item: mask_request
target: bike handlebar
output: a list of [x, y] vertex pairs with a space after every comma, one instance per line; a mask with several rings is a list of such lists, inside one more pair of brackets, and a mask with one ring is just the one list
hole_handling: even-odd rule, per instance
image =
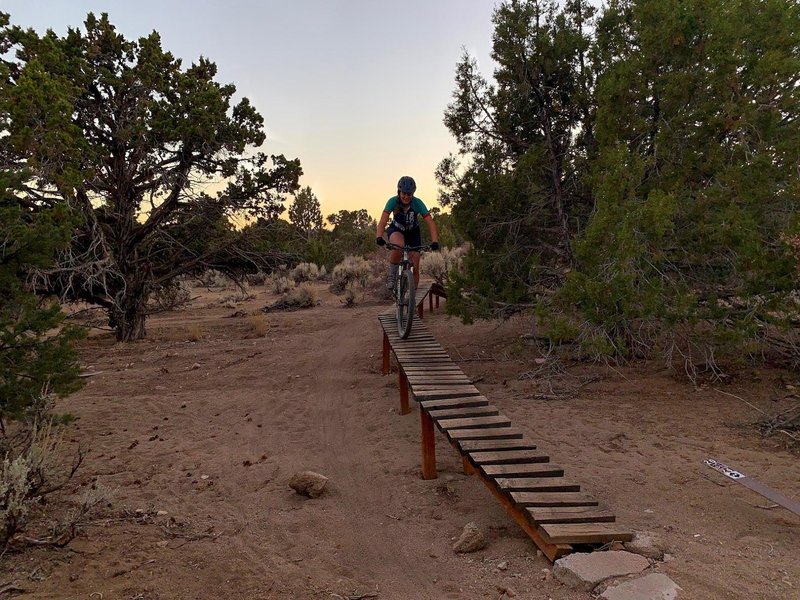
[[430, 251], [430, 245], [412, 246], [405, 245], [405, 246], [398, 245], [387, 241], [383, 246], [388, 250], [392, 250], [396, 249], [400, 250], [417, 251]]

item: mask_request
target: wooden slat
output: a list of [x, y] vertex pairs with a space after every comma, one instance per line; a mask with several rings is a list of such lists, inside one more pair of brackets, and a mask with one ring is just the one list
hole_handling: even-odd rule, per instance
[[461, 385], [470, 384], [471, 380], [464, 376], [457, 376], [428, 374], [426, 375], [407, 375], [409, 381], [412, 385], [419, 384]]
[[510, 492], [512, 500], [519, 506], [541, 507], [572, 506], [597, 506], [599, 502], [586, 494], [578, 492]]
[[449, 408], [429, 411], [430, 416], [435, 420], [454, 418], [465, 418], [485, 416], [494, 416], [499, 415], [499, 411], [496, 406], [487, 405], [482, 406], [477, 406], [453, 408]]
[[533, 477], [525, 477], [509, 478], [499, 477], [494, 480], [498, 487], [507, 492], [517, 491], [534, 492], [577, 492], [581, 489], [579, 484], [566, 480], [561, 477], [549, 477], [545, 478]]
[[425, 410], [428, 411], [452, 408], [459, 408], [479, 406], [486, 406], [489, 404], [487, 399], [483, 396], [474, 396], [472, 397], [463, 397], [451, 398], [428, 400], [420, 402], [420, 406]]
[[403, 357], [399, 357], [403, 360], [399, 360], [397, 356], [394, 357], [404, 366], [413, 367], [419, 367], [433, 365], [442, 365], [449, 366], [453, 365], [453, 361], [448, 357], [435, 357], [412, 355], [414, 356]]
[[481, 392], [471, 385], [467, 386], [449, 386], [446, 388], [431, 386], [414, 386], [413, 391], [415, 397], [417, 401], [421, 401], [472, 396], [481, 396]]
[[614, 522], [616, 517], [609, 510], [597, 507], [587, 506], [571, 506], [563, 507], [532, 507], [526, 508], [532, 519], [538, 524], [573, 523]]
[[487, 451], [507, 449], [536, 449], [537, 446], [528, 440], [524, 439], [500, 440], [472, 440], [459, 442], [460, 451], [464, 452], [479, 451]]
[[484, 428], [510, 427], [511, 423], [509, 419], [502, 414], [497, 416], [468, 418], [458, 419], [443, 419], [436, 422], [440, 429], [445, 430], [461, 429]]
[[468, 455], [473, 464], [480, 465], [505, 464], [535, 462], [549, 462], [550, 457], [536, 450], [524, 449], [522, 450], [511, 450], [477, 451], [469, 452]]
[[540, 528], [532, 524], [528, 515], [514, 505], [506, 495], [496, 489], [492, 481], [483, 476], [480, 472], [476, 472], [476, 476], [485, 484], [487, 488], [492, 494], [536, 544], [550, 561], [555, 561], [560, 557], [572, 551], [572, 547], [567, 544], [552, 544], [545, 540], [543, 536], [540, 532]]
[[448, 438], [452, 441], [486, 439], [506, 439], [523, 438], [522, 431], [512, 427], [503, 427], [501, 428], [479, 429], [462, 429], [450, 430], [445, 432]]
[[443, 379], [448, 380], [464, 380], [471, 381], [464, 374], [457, 371], [447, 370], [433, 370], [426, 366], [425, 370], [416, 371], [403, 369], [407, 376], [416, 380], [419, 381]]
[[413, 378], [421, 382], [429, 380], [457, 381], [455, 380], [471, 381], [471, 379], [462, 372], [458, 371], [453, 373], [438, 373], [434, 371], [425, 371], [423, 372], [407, 372], [408, 378]]
[[420, 387], [424, 389], [434, 387], [439, 388], [446, 388], [450, 387], [455, 388], [460, 388], [470, 384], [468, 382], [460, 381], [437, 381], [433, 383], [425, 383], [411, 382], [412, 387], [415, 391]]
[[563, 468], [557, 466], [549, 463], [527, 463], [518, 465], [491, 465], [481, 466], [481, 470], [489, 477], [562, 477], [564, 473]]
[[585, 524], [543, 524], [539, 528], [544, 538], [552, 544], [585, 544], [606, 543], [614, 541], [624, 542], [632, 540], [632, 532], [624, 529], [617, 525], [598, 523], [589, 523]]

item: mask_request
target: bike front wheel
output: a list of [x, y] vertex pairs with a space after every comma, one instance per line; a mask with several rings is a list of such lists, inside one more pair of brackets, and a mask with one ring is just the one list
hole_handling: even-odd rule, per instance
[[398, 283], [397, 306], [397, 320], [399, 336], [403, 339], [407, 338], [411, 331], [415, 307], [415, 292], [413, 272], [409, 269], [402, 272]]

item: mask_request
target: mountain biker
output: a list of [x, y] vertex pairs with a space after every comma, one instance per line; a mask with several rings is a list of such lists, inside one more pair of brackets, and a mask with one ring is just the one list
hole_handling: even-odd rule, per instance
[[[402, 176], [399, 180], [397, 186], [397, 195], [390, 198], [387, 202], [378, 224], [376, 241], [377, 245], [382, 246], [386, 245], [386, 236], [391, 243], [401, 247], [407, 244], [411, 246], [421, 246], [421, 241], [419, 222], [420, 218], [426, 222], [431, 238], [430, 249], [435, 251], [439, 249], [437, 228], [429, 211], [422, 200], [414, 196], [416, 189], [416, 184], [413, 178], [409, 176]], [[400, 263], [402, 259], [402, 250], [395, 248], [390, 252], [387, 286], [390, 291], [394, 288]], [[419, 283], [419, 274], [420, 252], [414, 251], [408, 254], [414, 266], [415, 288]], [[391, 215], [392, 219], [387, 228], [385, 228]]]

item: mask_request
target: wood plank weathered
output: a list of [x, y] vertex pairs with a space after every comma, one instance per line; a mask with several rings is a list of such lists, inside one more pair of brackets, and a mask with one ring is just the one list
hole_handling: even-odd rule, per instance
[[524, 437], [522, 431], [513, 427], [499, 427], [501, 428], [477, 429], [461, 429], [449, 430], [445, 432], [448, 438], [452, 441], [468, 440], [487, 439], [511, 439]]
[[487, 451], [507, 449], [536, 449], [537, 445], [524, 438], [522, 439], [500, 440], [472, 440], [459, 442], [459, 449], [461, 452], [482, 451]]
[[537, 524], [554, 524], [558, 523], [567, 524], [572, 523], [615, 522], [615, 515], [606, 509], [594, 506], [561, 506], [559, 507], [530, 507], [526, 508], [527, 512]]
[[422, 409], [427, 411], [452, 408], [458, 408], [480, 406], [487, 406], [489, 403], [485, 396], [472, 396], [468, 397], [443, 398], [421, 401], [420, 405]]
[[525, 463], [517, 465], [488, 465], [480, 467], [481, 471], [490, 477], [562, 477], [564, 474], [563, 468], [549, 463]]
[[452, 418], [465, 418], [485, 416], [492, 416], [499, 415], [499, 410], [496, 406], [487, 405], [440, 409], [436, 410], [429, 410], [429, 414], [434, 420], [438, 420]]
[[509, 418], [503, 415], [496, 416], [465, 418], [459, 418], [435, 420], [438, 427], [445, 431], [457, 429], [489, 428], [508, 427], [512, 426]]
[[581, 490], [581, 485], [567, 480], [562, 477], [549, 477], [545, 478], [537, 477], [498, 477], [494, 480], [498, 487], [509, 493], [513, 491], [528, 492], [577, 492]]
[[615, 524], [599, 523], [587, 523], [583, 524], [544, 524], [538, 527], [544, 538], [552, 544], [568, 543], [573, 544], [582, 544], [605, 543], [616, 541], [624, 542], [629, 541], [633, 538], [633, 533]]
[[541, 452], [536, 450], [526, 449], [513, 449], [507, 450], [477, 451], [468, 452], [469, 459], [476, 465], [485, 465], [506, 464], [536, 462], [549, 462], [549, 457]]
[[600, 502], [588, 495], [580, 492], [510, 492], [511, 498], [517, 505], [529, 507], [546, 507], [569, 506], [598, 506]]

